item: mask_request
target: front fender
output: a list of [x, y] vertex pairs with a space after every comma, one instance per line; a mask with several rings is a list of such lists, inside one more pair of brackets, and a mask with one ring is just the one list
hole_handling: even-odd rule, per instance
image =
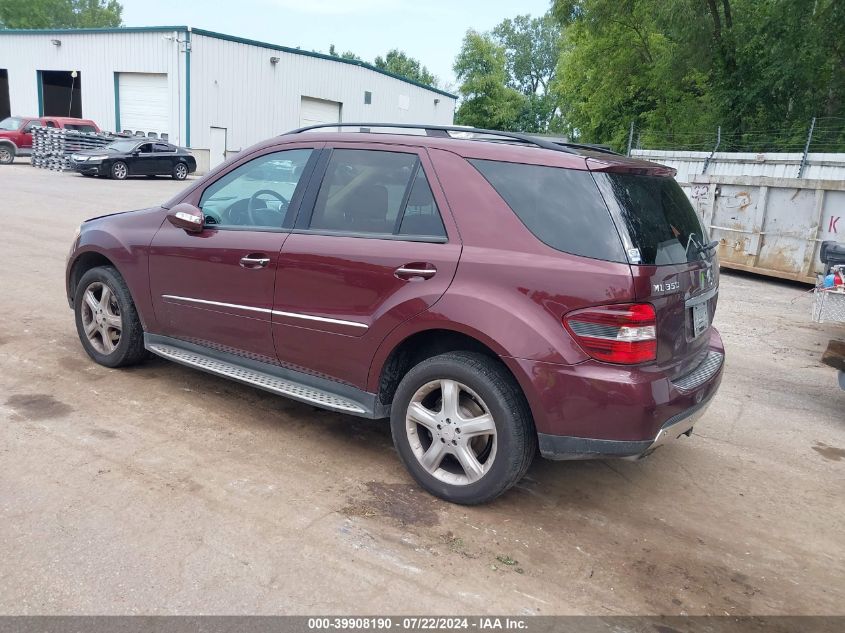
[[149, 274], [148, 270], [149, 246], [156, 232], [166, 217], [162, 209], [156, 208], [103, 217], [83, 223], [76, 245], [69, 258], [66, 270], [66, 286], [70, 298], [75, 290], [72, 286], [75, 267], [87, 257], [93, 254], [107, 259], [118, 271], [127, 283], [144, 329], [148, 331], [156, 329], [157, 324], [149, 290]]

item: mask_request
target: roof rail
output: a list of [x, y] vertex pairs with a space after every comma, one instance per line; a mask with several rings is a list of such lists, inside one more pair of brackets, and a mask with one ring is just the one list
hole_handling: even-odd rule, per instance
[[424, 130], [427, 136], [434, 137], [453, 138], [447, 132], [454, 132], [470, 134], [491, 136], [493, 141], [500, 140], [515, 141], [549, 150], [577, 154], [579, 149], [588, 149], [598, 151], [610, 151], [583, 145], [566, 143], [559, 140], [553, 141], [520, 133], [458, 126], [450, 126], [419, 124], [393, 123], [354, 123], [339, 122], [313, 125], [293, 130], [285, 134], [296, 134], [312, 130], [319, 129], [348, 127], [366, 128], [367, 133], [372, 128], [384, 128]]

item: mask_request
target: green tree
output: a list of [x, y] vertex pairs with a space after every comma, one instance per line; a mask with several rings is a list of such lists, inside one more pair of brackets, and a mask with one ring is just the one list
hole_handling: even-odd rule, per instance
[[374, 66], [378, 68], [420, 83], [430, 86], [435, 85], [437, 81], [436, 77], [424, 66], [417, 60], [407, 55], [403, 52], [397, 49], [392, 49], [383, 57], [379, 56], [375, 57]]
[[122, 5], [116, 0], [0, 0], [0, 28], [12, 29], [71, 28], [117, 27], [121, 25]]
[[722, 149], [759, 151], [801, 149], [809, 121], [814, 116], [827, 117], [827, 135], [825, 142], [832, 146], [845, 139], [842, 117], [845, 87], [845, 5], [839, 0], [817, 0], [799, 3], [789, 0], [555, 0], [552, 13], [564, 29], [565, 43], [552, 89], [569, 133], [585, 141], [609, 143], [623, 150], [631, 120], [643, 131], [642, 145], [711, 149], [717, 125], [722, 127]]
[[530, 132], [545, 132], [552, 125], [558, 111], [556, 99], [548, 91], [555, 78], [558, 60], [562, 49], [562, 39], [559, 25], [549, 13], [538, 18], [533, 18], [529, 15], [520, 15], [502, 22], [493, 29], [491, 36], [504, 47], [506, 59], [507, 85], [517, 90], [525, 96], [517, 121], [517, 129]]
[[482, 128], [510, 130], [518, 129], [518, 119], [526, 100], [525, 96], [515, 89], [508, 86], [507, 61], [505, 47], [497, 42], [489, 35], [470, 30], [466, 35], [454, 65], [453, 69], [460, 83], [459, 91], [463, 99], [455, 117], [457, 123]]
[[358, 61], [363, 61], [361, 57], [350, 51], [346, 51], [342, 53], [337, 52], [334, 44], [331, 44], [329, 50], [329, 55], [343, 59], [346, 59]]

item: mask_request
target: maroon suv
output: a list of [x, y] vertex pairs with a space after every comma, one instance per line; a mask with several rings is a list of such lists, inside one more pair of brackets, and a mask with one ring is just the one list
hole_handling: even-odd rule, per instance
[[718, 333], [711, 325], [718, 291], [718, 263], [701, 223], [668, 168], [593, 148], [508, 133], [445, 127], [335, 124], [288, 133], [245, 150], [162, 206], [92, 219], [82, 224], [69, 256], [66, 283], [82, 346], [96, 362], [113, 368], [140, 362], [149, 353], [327, 409], [370, 418], [389, 418], [396, 449], [411, 474], [426, 490], [451, 501], [470, 504], [491, 500], [521, 479], [538, 450], [549, 459], [644, 456], [661, 443], [689, 433], [718, 388], [725, 353]]

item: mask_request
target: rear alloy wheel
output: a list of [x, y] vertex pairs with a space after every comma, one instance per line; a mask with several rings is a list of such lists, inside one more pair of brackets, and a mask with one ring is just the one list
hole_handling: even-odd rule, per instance
[[172, 177], [177, 180], [185, 180], [188, 174], [188, 170], [187, 166], [183, 163], [177, 163], [173, 170]]
[[118, 180], [123, 180], [127, 178], [128, 174], [128, 168], [125, 162], [121, 161], [116, 161], [112, 166], [110, 172], [112, 178]]
[[0, 145], [0, 164], [10, 164], [14, 161], [15, 153], [13, 149], [7, 145]]
[[453, 352], [426, 360], [409, 371], [398, 387], [392, 406], [391, 426], [395, 445], [408, 470], [426, 491], [452, 502], [466, 504], [484, 503], [502, 494], [524, 475], [536, 451], [536, 432], [523, 394], [503, 366], [495, 360], [481, 354], [465, 352]]
[[127, 286], [120, 274], [112, 266], [92, 268], [81, 277], [74, 296], [74, 308], [78, 335], [86, 352], [98, 363], [110, 367], [126, 366], [139, 362], [145, 355], [142, 326]]

